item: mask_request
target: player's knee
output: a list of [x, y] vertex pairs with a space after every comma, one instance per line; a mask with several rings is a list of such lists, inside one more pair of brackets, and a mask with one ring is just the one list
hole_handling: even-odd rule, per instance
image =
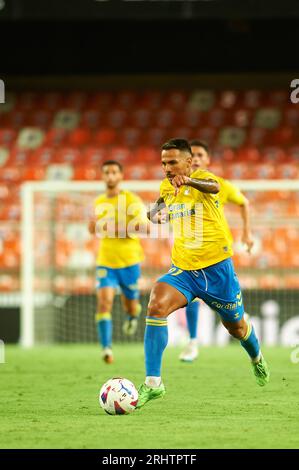
[[105, 312], [110, 312], [112, 308], [112, 302], [108, 300], [101, 300], [98, 304], [98, 311]]
[[242, 325], [231, 325], [227, 327], [227, 329], [230, 335], [237, 339], [241, 339], [245, 337], [246, 333], [246, 327]]
[[149, 316], [158, 317], [160, 318], [167, 317], [168, 313], [165, 303], [163, 300], [159, 299], [155, 299], [151, 300], [148, 306], [147, 315]]

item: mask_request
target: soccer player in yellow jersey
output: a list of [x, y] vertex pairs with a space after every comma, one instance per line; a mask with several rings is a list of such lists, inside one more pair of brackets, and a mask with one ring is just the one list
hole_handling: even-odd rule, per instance
[[172, 139], [162, 146], [161, 159], [166, 178], [162, 182], [156, 211], [160, 209], [159, 204], [163, 203], [168, 207], [169, 219], [174, 229], [174, 245], [172, 251], [172, 266], [168, 273], [159, 278], [152, 288], [148, 307], [144, 340], [146, 377], [145, 382], [139, 388], [138, 408], [142, 407], [150, 400], [162, 397], [165, 393], [165, 387], [161, 378], [162, 357], [168, 341], [167, 318], [169, 314], [191, 302], [196, 297], [203, 299], [211, 308], [217, 311], [224, 326], [234, 338], [238, 338], [250, 357], [257, 383], [263, 387], [269, 380], [269, 370], [260, 350], [260, 346], [253, 327], [245, 321], [242, 296], [238, 280], [233, 268], [231, 241], [226, 228], [226, 224], [219, 199], [220, 184], [212, 173], [200, 169], [192, 174], [192, 152], [188, 141], [181, 139]]
[[[251, 233], [249, 218], [249, 202], [236, 186], [227, 180], [217, 177], [217, 181], [220, 183], [219, 199], [222, 210], [225, 204], [232, 203], [239, 206], [243, 225], [242, 230], [242, 242], [247, 245], [247, 250], [250, 254], [253, 244]], [[190, 341], [184, 350], [179, 356], [182, 361], [187, 362], [191, 362], [196, 359], [198, 355], [197, 332], [198, 317], [200, 304], [198, 299], [196, 299], [186, 307], [186, 312], [187, 324], [190, 337]], [[209, 147], [205, 142], [198, 140], [191, 140], [190, 144], [192, 152], [192, 170], [195, 171], [200, 169], [207, 170], [210, 164], [210, 151]], [[233, 239], [228, 224], [227, 225], [227, 231], [233, 243]]]
[[89, 223], [89, 232], [98, 235], [101, 239], [97, 259], [97, 308], [96, 319], [99, 341], [103, 348], [103, 360], [108, 363], [113, 362], [112, 343], [112, 323], [111, 312], [116, 289], [120, 288], [122, 292], [122, 303], [127, 314], [127, 318], [123, 325], [124, 334], [133, 335], [137, 330], [137, 319], [141, 311], [139, 300], [138, 282], [140, 275], [140, 263], [144, 257], [139, 238], [135, 235], [130, 235], [128, 228], [130, 223], [141, 218], [146, 217], [144, 205], [138, 196], [129, 191], [121, 190], [120, 185], [123, 178], [123, 168], [117, 161], [105, 161], [102, 167], [102, 177], [106, 185], [106, 192], [95, 199], [94, 204], [94, 216]]

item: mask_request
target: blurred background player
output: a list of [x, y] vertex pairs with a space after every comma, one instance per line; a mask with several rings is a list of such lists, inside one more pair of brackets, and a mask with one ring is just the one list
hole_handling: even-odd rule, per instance
[[[231, 243], [231, 237], [226, 229], [227, 224], [219, 199], [220, 184], [211, 172], [204, 170], [192, 171], [192, 152], [188, 141], [181, 139], [172, 139], [163, 145], [161, 157], [163, 169], [166, 177], [161, 183], [159, 203], [164, 201], [168, 209], [169, 217], [174, 229], [174, 245], [172, 251], [172, 266], [168, 273], [159, 278], [152, 288], [148, 307], [144, 340], [146, 377], [144, 382], [139, 388], [138, 408], [142, 407], [150, 400], [163, 397], [166, 391], [161, 376], [162, 356], [168, 342], [168, 334], [167, 317], [173, 312], [191, 302], [195, 298], [199, 297], [220, 315], [221, 321], [232, 337], [237, 338], [250, 357], [257, 384], [264, 387], [269, 381], [269, 371], [260, 349], [259, 341], [251, 324], [245, 321], [242, 295], [231, 257], [233, 253]], [[202, 226], [202, 231], [197, 231], [198, 223]], [[197, 209], [198, 203], [202, 210]]]
[[[220, 185], [219, 200], [222, 209], [224, 210], [224, 205], [227, 203], [232, 203], [239, 206], [242, 220], [242, 242], [247, 245], [247, 250], [250, 254], [253, 244], [250, 227], [249, 206], [249, 202], [236, 186], [227, 180], [220, 177], [216, 177]], [[200, 303], [198, 298], [186, 306], [186, 315], [188, 331], [190, 336], [189, 342], [184, 350], [179, 357], [183, 362], [191, 362], [197, 358], [198, 354], [197, 329]], [[195, 171], [200, 169], [207, 170], [211, 161], [211, 155], [209, 146], [206, 142], [199, 140], [191, 140], [190, 144], [192, 152], [192, 170]], [[233, 244], [233, 239], [228, 223], [226, 229], [231, 241]]]
[[111, 315], [116, 289], [120, 287], [123, 307], [127, 315], [123, 328], [124, 334], [131, 336], [136, 332], [138, 320], [141, 309], [139, 298], [138, 281], [141, 273], [140, 264], [144, 257], [143, 251], [138, 236], [128, 234], [128, 224], [135, 219], [139, 219], [144, 212], [144, 207], [140, 197], [129, 191], [121, 190], [120, 184], [123, 179], [123, 167], [116, 161], [111, 160], [103, 163], [102, 168], [102, 178], [106, 185], [106, 192], [98, 197], [94, 203], [95, 217], [89, 221], [89, 231], [93, 234], [98, 234], [101, 239], [97, 259], [97, 306], [96, 321], [99, 341], [103, 348], [103, 360], [107, 363], [113, 363], [112, 342], [112, 319]]

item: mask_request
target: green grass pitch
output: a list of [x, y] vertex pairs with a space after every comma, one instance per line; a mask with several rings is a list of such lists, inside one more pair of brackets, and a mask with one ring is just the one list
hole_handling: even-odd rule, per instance
[[142, 409], [126, 416], [110, 416], [104, 413], [98, 403], [98, 391], [105, 381], [114, 376], [123, 376], [131, 380], [137, 385], [143, 380], [143, 349], [142, 344], [114, 346], [116, 361], [110, 366], [101, 362], [99, 347], [92, 345], [78, 345], [43, 347], [25, 350], [12, 346], [6, 347], [6, 364], [0, 364], [0, 448], [151, 448], [299, 448], [299, 410], [298, 401], [299, 379], [299, 364], [293, 364], [290, 360], [290, 348], [267, 348], [264, 352], [271, 369], [271, 382], [264, 389], [257, 386], [246, 354], [237, 343], [224, 348], [202, 348], [198, 360], [191, 365], [178, 362], [178, 349], [168, 348], [165, 355], [163, 378], [168, 391], [163, 399], [151, 402]]

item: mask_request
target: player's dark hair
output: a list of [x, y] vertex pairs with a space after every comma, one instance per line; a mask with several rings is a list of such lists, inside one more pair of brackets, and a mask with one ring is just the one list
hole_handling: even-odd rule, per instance
[[204, 148], [207, 153], [209, 154], [210, 152], [210, 148], [208, 144], [204, 141], [198, 139], [194, 139], [189, 142], [191, 148], [193, 146], [198, 146]]
[[119, 170], [123, 173], [123, 168], [121, 164], [117, 161], [113, 160], [107, 160], [102, 163], [102, 169], [106, 166], [114, 165], [118, 166]]
[[184, 151], [190, 153], [192, 156], [191, 146], [190, 148], [189, 142], [185, 139], [181, 139], [177, 138], [175, 139], [171, 139], [162, 145], [162, 150], [167, 150], [176, 149], [180, 151]]

